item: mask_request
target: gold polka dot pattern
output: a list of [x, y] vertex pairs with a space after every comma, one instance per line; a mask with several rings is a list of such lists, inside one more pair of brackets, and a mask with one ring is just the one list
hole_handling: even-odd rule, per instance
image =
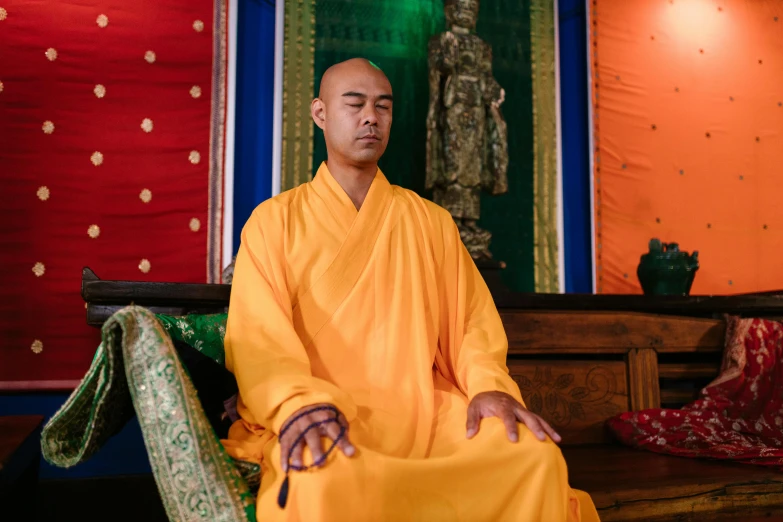
[[147, 259], [142, 259], [139, 264], [138, 267], [141, 272], [146, 274], [147, 273], [151, 270], [151, 264], [149, 260]]

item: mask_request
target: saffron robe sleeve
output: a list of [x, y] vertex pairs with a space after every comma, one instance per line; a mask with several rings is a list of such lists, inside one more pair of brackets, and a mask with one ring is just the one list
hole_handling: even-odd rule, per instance
[[434, 233], [436, 255], [440, 257], [437, 261], [442, 279], [440, 289], [441, 318], [439, 348], [436, 354], [436, 364], [439, 370], [456, 385], [470, 399], [483, 392], [496, 391], [504, 392], [523, 403], [519, 388], [509, 374], [506, 362], [508, 343], [501, 319], [488, 288], [470, 255], [460, 239], [458, 228], [445, 210], [436, 215], [436, 227], [441, 229], [441, 234]]
[[[225, 343], [227, 368], [235, 374], [241, 393], [238, 404], [239, 413], [245, 419], [277, 434], [286, 420], [300, 408], [317, 403], [328, 403], [336, 405], [350, 422], [357, 410], [351, 399], [333, 384], [312, 375], [309, 358], [293, 325], [291, 297], [286, 286], [285, 259], [274, 259], [269, 255], [268, 242], [280, 239], [267, 237], [261, 227], [263, 220], [254, 214], [243, 229], [240, 246], [235, 265], [234, 280], [242, 283], [232, 285]], [[237, 351], [242, 353], [241, 364], [234, 364]], [[286, 218], [281, 212], [281, 220]]]

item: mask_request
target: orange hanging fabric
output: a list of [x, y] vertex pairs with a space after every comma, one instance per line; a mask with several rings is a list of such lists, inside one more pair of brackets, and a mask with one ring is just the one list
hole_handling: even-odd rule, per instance
[[783, 59], [783, 4], [774, 0], [722, 0], [718, 2], [695, 0], [594, 0], [591, 8], [593, 107], [596, 280], [598, 293], [641, 293], [635, 270], [650, 238], [679, 243], [682, 250], [698, 250], [701, 264], [692, 289], [693, 294], [721, 294], [783, 289], [783, 271], [779, 268], [783, 250], [783, 207], [779, 200], [783, 181]]

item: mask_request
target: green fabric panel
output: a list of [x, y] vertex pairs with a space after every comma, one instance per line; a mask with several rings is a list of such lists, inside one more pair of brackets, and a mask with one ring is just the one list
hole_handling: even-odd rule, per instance
[[[413, 190], [426, 197], [432, 196], [424, 191], [426, 122], [429, 96], [427, 61], [427, 45], [429, 38], [445, 29], [442, 0], [316, 0], [315, 77], [315, 96], [323, 73], [332, 64], [354, 57], [364, 57], [376, 63], [389, 76], [395, 96], [394, 121], [389, 146], [379, 165], [391, 182]], [[507, 93], [502, 110], [508, 124], [509, 154], [509, 193], [498, 197], [483, 196], [481, 226], [493, 232], [492, 251], [496, 259], [508, 263], [503, 275], [506, 283], [514, 291], [534, 291], [533, 254], [533, 137], [529, 1], [494, 0], [482, 2], [477, 34], [493, 46], [495, 76]], [[327, 156], [322, 132], [316, 129], [314, 138], [313, 173]]]
[[482, 218], [479, 224], [493, 233], [493, 240], [490, 248], [496, 260], [507, 262], [507, 267], [503, 272], [503, 279], [512, 291], [535, 292], [533, 245], [534, 240], [533, 223], [533, 132], [532, 91], [530, 57], [530, 0], [493, 0], [482, 2], [477, 27], [477, 34], [490, 44], [493, 50], [493, 71], [498, 83], [506, 90], [506, 99], [501, 108], [508, 125], [508, 139], [509, 161], [508, 171], [509, 191], [505, 195], [493, 197], [486, 194], [482, 196]]
[[185, 342], [221, 365], [225, 365], [224, 339], [227, 313], [206, 315], [194, 314], [183, 316], [173, 316], [158, 314], [156, 317], [172, 339]]

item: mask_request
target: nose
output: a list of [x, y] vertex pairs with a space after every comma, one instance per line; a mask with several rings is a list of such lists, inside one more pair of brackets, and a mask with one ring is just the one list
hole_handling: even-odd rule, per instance
[[373, 104], [367, 104], [362, 114], [363, 126], [376, 126], [378, 122], [377, 111]]

